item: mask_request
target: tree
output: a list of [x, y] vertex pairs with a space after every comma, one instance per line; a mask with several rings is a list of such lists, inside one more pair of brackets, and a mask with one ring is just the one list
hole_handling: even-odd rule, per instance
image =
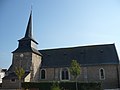
[[51, 86], [51, 90], [61, 90], [59, 86], [59, 83], [57, 82], [53, 82], [53, 85]]
[[78, 90], [77, 83], [77, 79], [81, 72], [81, 68], [79, 63], [75, 60], [72, 60], [71, 63], [71, 65], [69, 69], [71, 74], [72, 76], [73, 74], [74, 79], [76, 82], [76, 90]]
[[24, 69], [21, 67], [16, 67], [15, 72], [19, 80], [19, 90], [21, 87], [21, 80], [23, 76], [25, 73]]

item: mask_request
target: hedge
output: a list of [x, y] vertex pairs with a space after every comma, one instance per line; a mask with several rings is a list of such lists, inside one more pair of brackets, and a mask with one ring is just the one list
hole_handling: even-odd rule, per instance
[[[59, 83], [58, 84], [61, 90], [75, 90], [75, 82], [42, 82], [38, 83], [30, 82], [26, 82], [22, 83], [22, 88], [26, 89], [30, 89], [35, 88], [41, 90], [51, 90], [51, 86], [55, 83]], [[102, 90], [101, 85], [101, 83], [82, 83], [78, 82], [78, 90]]]

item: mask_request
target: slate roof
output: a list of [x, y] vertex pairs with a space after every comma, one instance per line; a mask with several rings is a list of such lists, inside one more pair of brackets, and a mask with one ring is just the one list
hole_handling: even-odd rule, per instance
[[65, 48], [51, 49], [43, 50], [39, 50], [42, 55], [43, 55], [42, 60], [42, 67], [66, 67], [70, 66], [71, 60], [73, 60], [73, 59], [78, 61], [81, 65], [93, 65], [108, 64], [119, 64], [119, 61], [116, 49], [114, 44], [106, 44], [104, 45], [99, 45], [83, 46], [77, 47]]
[[[18, 76], [14, 73], [16, 72], [11, 72], [13, 73], [10, 73], [3, 78], [4, 79], [12, 79], [10, 78], [18, 79]], [[22, 78], [23, 79], [31, 72], [25, 72], [25, 73]]]
[[0, 72], [6, 72], [7, 70], [8, 69], [4, 69], [0, 68]]
[[23, 38], [18, 41], [25, 40], [31, 40], [35, 42], [37, 45], [38, 43], [33, 39], [32, 32], [32, 11], [31, 11], [29, 19], [27, 26], [26, 32], [24, 38]]
[[[32, 41], [37, 44], [39, 44], [33, 39], [32, 34], [32, 11], [31, 11], [28, 23], [25, 35], [22, 39], [18, 40], [19, 42], [20, 43], [20, 42], [25, 41], [26, 43], [28, 40], [30, 45], [31, 43], [30, 42]], [[16, 53], [29, 52], [33, 52], [39, 55], [41, 55], [41, 54], [37, 49], [33, 48], [29, 45], [23, 46], [25, 47], [20, 48], [20, 45], [19, 46], [16, 50], [11, 53], [13, 53], [18, 52]]]
[[27, 27], [25, 35], [25, 38], [32, 38], [32, 13], [31, 11], [30, 15]]
[[35, 53], [39, 55], [42, 55], [38, 50], [31, 47], [25, 47], [19, 48], [19, 47], [14, 51], [12, 53], [18, 52], [17, 53], [27, 52], [31, 52]]

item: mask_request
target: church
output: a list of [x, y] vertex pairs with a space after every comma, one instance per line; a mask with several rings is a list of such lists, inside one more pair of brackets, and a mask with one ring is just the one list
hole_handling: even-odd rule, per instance
[[59, 48], [51, 49], [39, 50], [37, 47], [38, 43], [32, 36], [32, 13], [31, 11], [30, 16], [28, 22], [28, 23], [24, 37], [17, 41], [19, 42], [18, 47], [18, 48], [12, 52], [13, 54], [12, 60], [12, 64], [11, 65], [7, 71], [6, 75], [3, 79], [2, 87], [7, 89], [8, 88], [15, 89], [19, 87], [18, 84], [18, 78], [16, 74], [15, 73], [15, 68], [17, 67], [21, 67], [24, 69], [25, 73], [22, 78], [22, 81], [25, 82], [35, 82], [54, 81], [63, 81], [65, 82], [74, 80], [71, 74], [70, 73], [69, 68], [72, 60], [77, 60], [77, 61], [81, 66], [81, 73], [78, 78], [78, 81], [81, 82], [87, 82], [85, 83], [94, 82], [101, 82], [103, 87], [103, 88], [108, 89], [115, 88], [119, 88], [120, 86], [120, 71], [119, 60], [116, 49], [115, 45], [113, 44], [94, 45], [84, 46], [73, 47]]

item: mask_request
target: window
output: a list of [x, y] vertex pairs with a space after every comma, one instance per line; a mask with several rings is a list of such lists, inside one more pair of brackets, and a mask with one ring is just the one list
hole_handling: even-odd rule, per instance
[[11, 82], [16, 82], [16, 80], [15, 79], [11, 79]]
[[69, 80], [69, 74], [68, 69], [64, 68], [66, 69], [62, 69], [61, 72], [61, 79], [64, 80]]
[[45, 70], [41, 70], [41, 79], [45, 79]]
[[104, 80], [105, 78], [105, 71], [102, 67], [99, 71], [99, 74], [100, 80]]

